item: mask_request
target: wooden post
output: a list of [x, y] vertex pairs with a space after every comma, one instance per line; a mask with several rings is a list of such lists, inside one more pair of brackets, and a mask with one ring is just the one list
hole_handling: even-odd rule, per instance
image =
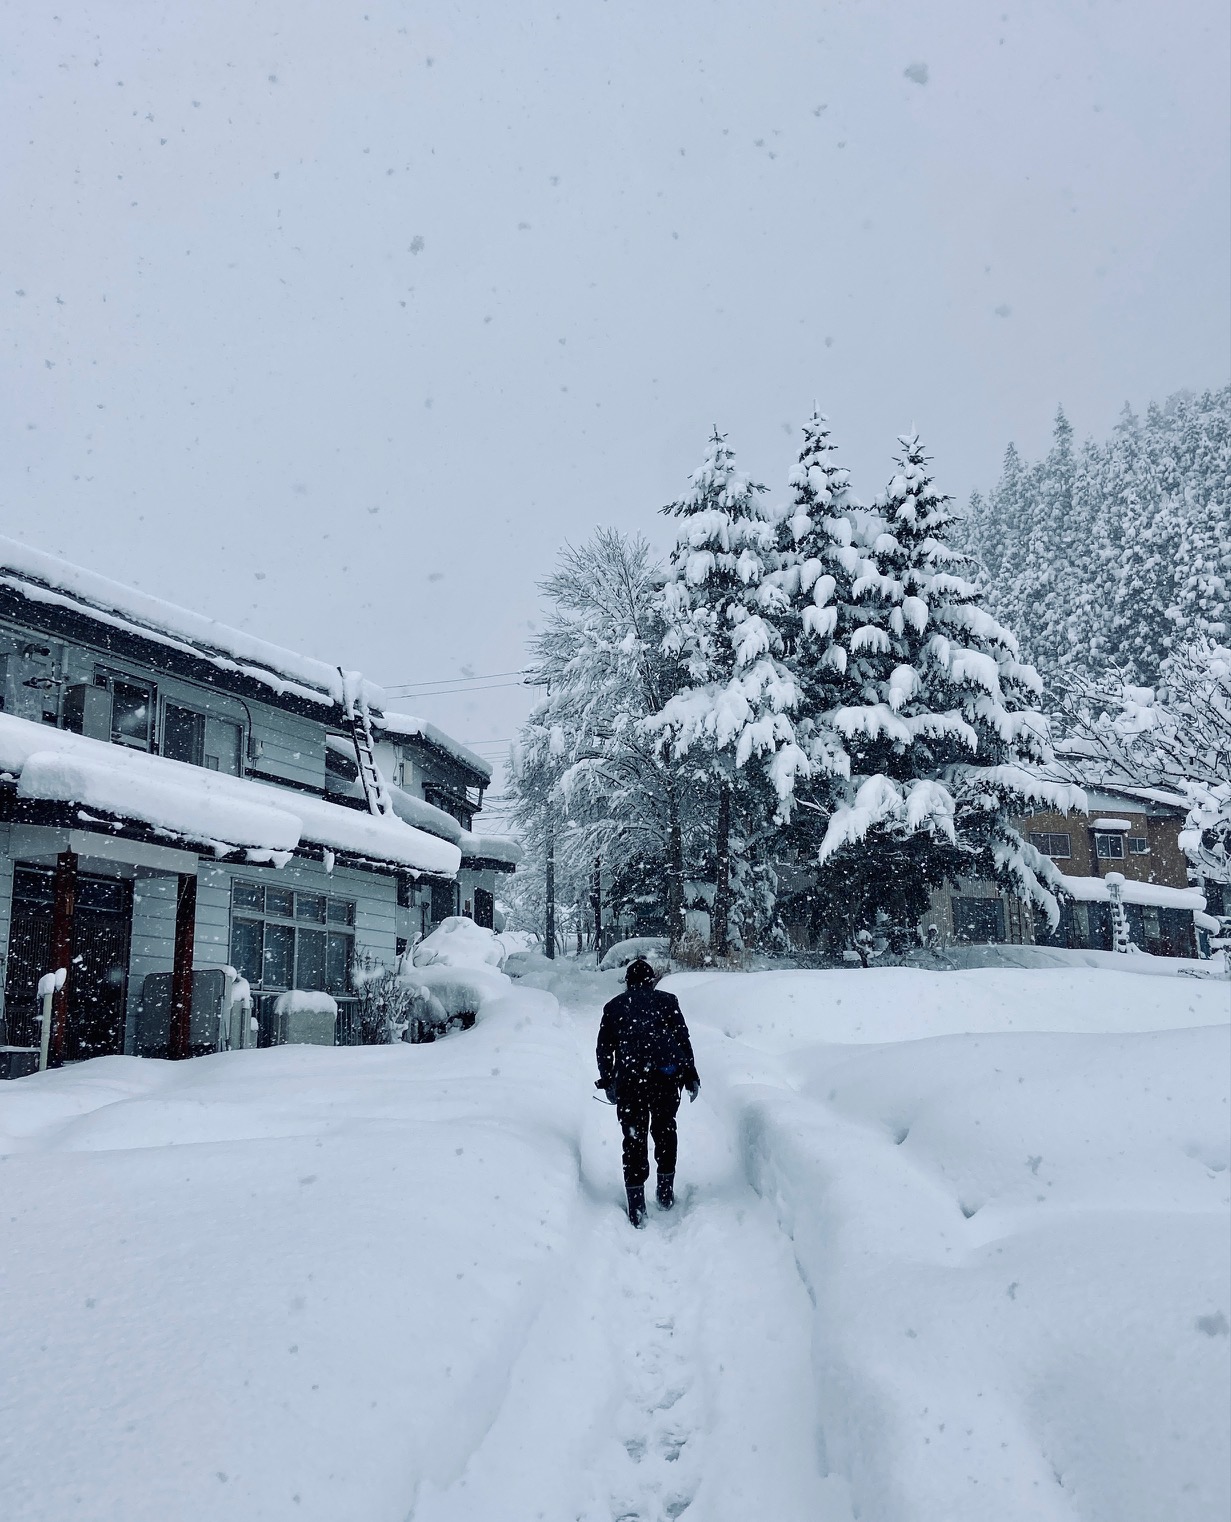
[[176, 913], [168, 1056], [173, 1059], [184, 1059], [191, 1056], [191, 1023], [197, 879], [195, 875], [180, 875], [177, 880]]
[[67, 968], [70, 974], [64, 984], [53, 993], [52, 1024], [49, 1045], [49, 1067], [61, 1066], [65, 1056], [70, 995], [73, 987], [72, 962], [73, 925], [77, 887], [77, 855], [70, 850], [58, 854], [55, 868], [51, 957], [51, 969]]

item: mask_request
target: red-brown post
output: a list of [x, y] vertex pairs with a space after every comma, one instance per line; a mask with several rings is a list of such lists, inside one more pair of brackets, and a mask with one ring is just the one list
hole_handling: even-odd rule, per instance
[[171, 996], [171, 1011], [168, 1056], [174, 1060], [191, 1057], [191, 1021], [197, 878], [193, 875], [180, 875], [177, 883], [176, 916]]
[[77, 886], [77, 855], [71, 851], [63, 851], [57, 858], [54, 880], [53, 920], [51, 952], [51, 966], [41, 971], [53, 972], [61, 968], [68, 969], [68, 977], [63, 987], [55, 993], [52, 1006], [52, 1022], [49, 1046], [48, 1066], [55, 1068], [63, 1064], [65, 1052], [69, 1010], [73, 989], [73, 970], [71, 964], [73, 937], [73, 924]]

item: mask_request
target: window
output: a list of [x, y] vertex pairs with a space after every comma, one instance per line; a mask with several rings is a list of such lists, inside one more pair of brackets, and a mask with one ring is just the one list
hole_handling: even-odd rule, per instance
[[1128, 849], [1130, 854], [1139, 855], [1150, 854], [1150, 849], [1149, 841], [1147, 837], [1128, 837]]
[[133, 748], [150, 750], [155, 697], [153, 686], [138, 679], [115, 673], [99, 672], [95, 684], [106, 688], [111, 696], [111, 741]]
[[430, 887], [430, 916], [433, 924], [458, 913], [458, 889], [455, 881], [433, 882]]
[[240, 775], [242, 731], [238, 724], [222, 720], [175, 705], [167, 704], [164, 717], [162, 753], [169, 758], [233, 775]]
[[1004, 903], [998, 898], [954, 897], [953, 902], [954, 933], [957, 940], [970, 943], [1000, 943], [1005, 941]]
[[474, 804], [465, 796], [437, 784], [424, 784], [424, 797], [427, 802], [447, 813], [462, 825], [463, 829], [470, 830], [473, 826]]
[[257, 882], [235, 880], [232, 885], [231, 960], [242, 976], [248, 979], [255, 992], [276, 993], [293, 988], [308, 991], [326, 991], [338, 998], [351, 994], [351, 968], [354, 956], [355, 902], [319, 894], [265, 886]]
[[1124, 858], [1124, 836], [1118, 833], [1095, 832], [1096, 856], [1102, 860], [1119, 860]]
[[1071, 836], [1067, 833], [1043, 833], [1031, 832], [1030, 842], [1040, 853], [1055, 859], [1069, 859], [1071, 855]]

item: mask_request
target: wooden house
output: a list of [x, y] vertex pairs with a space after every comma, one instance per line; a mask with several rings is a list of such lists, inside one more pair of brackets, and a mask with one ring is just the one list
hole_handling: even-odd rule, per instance
[[[491, 768], [430, 724], [383, 712], [380, 690], [353, 676], [10, 541], [0, 540], [0, 950], [3, 959], [0, 1072], [25, 1070], [42, 1028], [36, 989], [40, 976], [63, 966], [69, 975], [53, 1001], [51, 1063], [113, 1053], [183, 1056], [229, 1044], [272, 1044], [287, 1034], [278, 996], [309, 993], [337, 1016], [324, 1035], [341, 1043], [355, 1039], [353, 967], [365, 954], [386, 966], [445, 914], [466, 912], [491, 925], [497, 876], [516, 865], [515, 845], [473, 833]], [[375, 755], [387, 807], [374, 809], [361, 779], [360, 732]], [[251, 990], [255, 1028], [231, 1029], [228, 999], [239, 978]]]

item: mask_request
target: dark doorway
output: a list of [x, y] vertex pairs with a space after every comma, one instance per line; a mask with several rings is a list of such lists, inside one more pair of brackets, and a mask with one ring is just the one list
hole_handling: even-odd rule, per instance
[[[131, 939], [131, 884], [123, 879], [78, 876], [68, 983], [64, 1060], [70, 1061], [123, 1052], [127, 1001], [127, 976]], [[9, 951], [5, 988], [6, 1040], [13, 1045], [38, 1046], [41, 1032], [41, 1010], [37, 996], [38, 979], [51, 968], [54, 873], [48, 868], [19, 866], [15, 869]]]
[[483, 888], [475, 888], [474, 893], [474, 919], [477, 926], [490, 929], [494, 929], [494, 895], [489, 891]]

